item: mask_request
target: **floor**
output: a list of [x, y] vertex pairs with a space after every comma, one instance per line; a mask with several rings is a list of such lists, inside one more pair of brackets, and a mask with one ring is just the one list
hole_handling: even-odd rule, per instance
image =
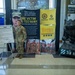
[[44, 54], [36, 55], [33, 57], [27, 57], [20, 59], [18, 58], [13, 58], [14, 55], [14, 57], [17, 55], [15, 54], [11, 55], [11, 56], [7, 58], [2, 58], [4, 59], [0, 60], [0, 75], [75, 75], [75, 59], [73, 58], [69, 58], [65, 57], [67, 58], [59, 56], [57, 57], [58, 56], [55, 57], [51, 54]]

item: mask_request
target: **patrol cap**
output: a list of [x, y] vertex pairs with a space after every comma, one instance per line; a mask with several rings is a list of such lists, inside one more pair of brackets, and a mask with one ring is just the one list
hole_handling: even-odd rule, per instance
[[21, 13], [19, 12], [13, 12], [12, 15], [13, 18], [20, 18], [21, 17]]

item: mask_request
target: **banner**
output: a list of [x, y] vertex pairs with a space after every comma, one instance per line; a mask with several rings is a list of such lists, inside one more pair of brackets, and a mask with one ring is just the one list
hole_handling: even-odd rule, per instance
[[54, 39], [55, 37], [55, 26], [57, 25], [53, 24], [41, 24], [40, 27], [40, 39], [43, 40], [50, 39]]
[[56, 9], [46, 10], [42, 10], [44, 9], [40, 10], [40, 23], [43, 24], [56, 24]]
[[40, 10], [40, 39], [43, 40], [50, 39], [54, 39], [55, 38], [55, 34], [56, 20], [56, 9], [46, 10], [42, 10], [44, 9]]

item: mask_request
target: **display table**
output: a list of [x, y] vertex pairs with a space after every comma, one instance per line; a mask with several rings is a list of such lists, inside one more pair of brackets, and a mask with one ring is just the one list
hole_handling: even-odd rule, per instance
[[75, 57], [75, 44], [67, 43], [63, 43], [62, 47], [61, 45], [59, 52], [60, 50], [60, 55], [66, 56]]

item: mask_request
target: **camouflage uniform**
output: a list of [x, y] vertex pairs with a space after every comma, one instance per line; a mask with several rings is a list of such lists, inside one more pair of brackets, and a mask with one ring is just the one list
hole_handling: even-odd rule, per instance
[[16, 49], [18, 52], [18, 54], [23, 54], [24, 52], [24, 42], [26, 39], [26, 29], [22, 26], [21, 25], [14, 28], [14, 37], [16, 45]]

